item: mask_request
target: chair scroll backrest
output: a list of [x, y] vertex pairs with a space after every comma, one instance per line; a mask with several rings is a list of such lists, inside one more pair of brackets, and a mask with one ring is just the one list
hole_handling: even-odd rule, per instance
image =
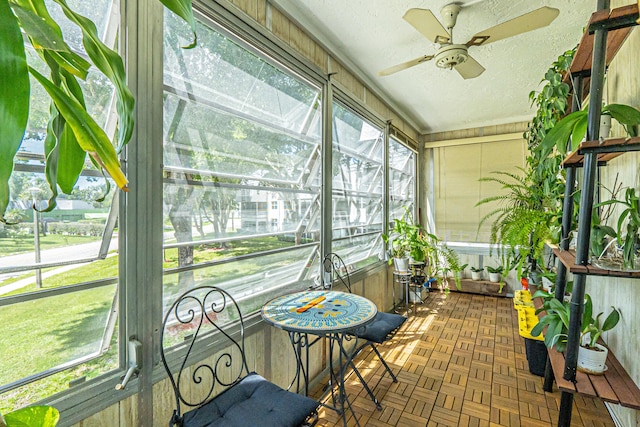
[[[244, 351], [244, 326], [241, 312], [237, 303], [227, 291], [213, 286], [200, 286], [185, 292], [177, 298], [165, 315], [161, 335], [161, 358], [174, 390], [176, 405], [175, 417], [181, 417], [181, 403], [191, 407], [198, 407], [203, 405], [226, 388], [235, 384], [249, 373]], [[210, 348], [214, 342], [223, 353], [217, 353], [215, 358], [208, 357], [203, 360], [195, 360], [195, 356], [203, 357], [203, 352], [198, 352], [199, 348]], [[171, 354], [171, 360], [178, 360], [178, 369], [171, 370], [166, 355]]]
[[348, 269], [345, 263], [341, 257], [334, 253], [328, 253], [324, 258], [322, 264], [322, 279], [324, 288], [328, 289], [332, 289], [334, 284], [342, 285], [346, 287], [348, 292], [351, 293], [351, 287]]

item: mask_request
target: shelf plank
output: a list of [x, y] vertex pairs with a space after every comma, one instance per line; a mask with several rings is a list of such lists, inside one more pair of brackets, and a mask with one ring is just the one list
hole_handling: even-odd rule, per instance
[[583, 167], [584, 153], [590, 152], [597, 153], [598, 163], [605, 164], [612, 159], [621, 155], [625, 152], [634, 151], [640, 151], [640, 137], [635, 137], [631, 138], [611, 138], [600, 141], [596, 140], [592, 141], [586, 141], [580, 144], [577, 150], [567, 155], [562, 162], [563, 166]]
[[574, 250], [570, 250], [564, 251], [558, 248], [554, 248], [553, 251], [554, 255], [558, 258], [570, 273], [585, 274], [599, 276], [604, 276], [628, 278], [640, 278], [640, 272], [635, 272], [616, 270], [610, 270], [598, 268], [591, 265], [579, 265], [575, 264], [576, 255]]
[[507, 297], [507, 283], [505, 282], [501, 293], [498, 293], [499, 287], [499, 283], [491, 282], [487, 280], [481, 280], [461, 279], [461, 288], [459, 291], [455, 284], [455, 280], [451, 278], [448, 278], [449, 284], [449, 291], [454, 292], [459, 292], [476, 294], [499, 297]]
[[[606, 363], [608, 370], [602, 375], [590, 375], [580, 371], [576, 372], [576, 383], [564, 379], [565, 356], [554, 348], [548, 350], [549, 358], [554, 374], [555, 380], [559, 390], [573, 393], [577, 393], [599, 398], [605, 401], [640, 410], [640, 390], [633, 380], [619, 362], [611, 350], [609, 351]], [[542, 302], [541, 298], [534, 298], [534, 306], [538, 309], [542, 307]], [[537, 315], [540, 319], [546, 312], [542, 311]]]
[[[638, 4], [632, 4], [627, 6], [614, 9], [610, 11], [606, 10], [598, 11], [592, 14], [589, 23], [583, 35], [569, 70], [570, 72], [565, 77], [565, 82], [568, 82], [569, 74], [576, 75], [590, 75], [592, 62], [593, 48], [593, 41], [594, 37], [592, 31], [597, 26], [605, 26], [609, 23], [614, 24], [617, 22], [631, 22], [638, 18]], [[623, 26], [623, 27], [610, 30], [607, 37], [607, 46], [606, 65], [608, 66], [615, 56], [623, 42], [633, 28], [632, 26]]]

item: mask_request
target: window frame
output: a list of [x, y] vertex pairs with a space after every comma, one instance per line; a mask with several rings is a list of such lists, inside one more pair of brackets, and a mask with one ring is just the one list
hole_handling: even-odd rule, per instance
[[[120, 51], [126, 63], [129, 85], [137, 101], [134, 135], [122, 154], [123, 166], [130, 181], [130, 191], [119, 195], [120, 240], [119, 291], [119, 320], [118, 328], [120, 353], [118, 370], [46, 399], [44, 403], [53, 404], [64, 413], [64, 425], [71, 425], [138, 393], [137, 419], [153, 419], [153, 385], [166, 376], [159, 363], [159, 326], [162, 322], [162, 198], [156, 195], [162, 194], [162, 145], [156, 144], [163, 139], [163, 75], [157, 71], [163, 69], [162, 47], [163, 21], [164, 8], [160, 2], [120, 2], [122, 29], [120, 39]], [[322, 92], [322, 180], [325, 185], [331, 167], [332, 135], [332, 102], [338, 102], [383, 131], [383, 166], [384, 172], [382, 196], [383, 230], [388, 228], [389, 187], [388, 142], [390, 125], [358, 99], [350, 94], [328, 73], [250, 19], [244, 18], [230, 4], [201, 0], [193, 3], [197, 18], [237, 41], [265, 59], [320, 87]], [[134, 377], [123, 391], [113, 391], [128, 366], [126, 351], [127, 338], [136, 338], [143, 344], [141, 378]], [[322, 213], [320, 257], [331, 251], [331, 184], [322, 194]], [[386, 268], [383, 260], [353, 273], [356, 280], [374, 269]], [[261, 320], [258, 313], [246, 318], [247, 331], [260, 326]], [[416, 207], [420, 201], [416, 188]], [[416, 167], [416, 186], [418, 186], [418, 171]]]

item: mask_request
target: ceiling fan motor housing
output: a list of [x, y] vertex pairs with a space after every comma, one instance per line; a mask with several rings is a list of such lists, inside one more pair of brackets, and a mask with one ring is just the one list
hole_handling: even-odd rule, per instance
[[444, 46], [439, 50], [435, 56], [435, 62], [438, 67], [443, 68], [450, 69], [466, 61], [468, 57], [467, 49], [466, 45], [456, 44], [451, 44], [453, 45]]

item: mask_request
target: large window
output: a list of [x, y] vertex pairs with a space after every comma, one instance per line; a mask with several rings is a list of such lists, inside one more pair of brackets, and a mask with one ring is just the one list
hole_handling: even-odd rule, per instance
[[339, 103], [334, 103], [332, 123], [333, 131], [333, 164], [331, 169], [332, 179], [332, 250], [338, 253], [350, 264], [355, 264], [359, 267], [375, 262], [379, 259], [383, 250], [381, 235], [383, 226], [384, 172], [384, 135], [382, 131]]
[[266, 300], [295, 286], [304, 286], [318, 270], [310, 265], [317, 257], [320, 235], [320, 165], [321, 119], [320, 90], [282, 67], [275, 65], [230, 37], [201, 22], [198, 26], [198, 47], [189, 50], [179, 49], [185, 42], [180, 35], [190, 36], [181, 23], [169, 13], [165, 16], [164, 115], [164, 297], [168, 303], [180, 292], [193, 286], [205, 283], [222, 286], [242, 302], [245, 313], [257, 310]]
[[[118, 368], [118, 338], [116, 332], [118, 281], [117, 203], [112, 203], [115, 185], [109, 192], [101, 174], [87, 161], [84, 172], [69, 195], [60, 194], [55, 209], [43, 213], [52, 194], [44, 174], [44, 144], [49, 115], [49, 102], [42, 87], [32, 79], [30, 117], [24, 141], [19, 151], [10, 184], [11, 197], [7, 215], [11, 225], [0, 225], [0, 414], [28, 404]], [[81, 80], [90, 114], [107, 129], [115, 129], [109, 110], [113, 104], [113, 87], [105, 76], [92, 68], [85, 82]], [[98, 30], [106, 44], [114, 46], [119, 20], [118, 7], [109, 0], [97, 0], [93, 2], [68, 1], [74, 10], [98, 23]], [[51, 15], [60, 23], [65, 39], [71, 48], [81, 55], [87, 55], [83, 52], [81, 31], [66, 19], [59, 6], [52, 2], [46, 2]], [[31, 66], [46, 74], [43, 62], [29, 45], [28, 61]]]

